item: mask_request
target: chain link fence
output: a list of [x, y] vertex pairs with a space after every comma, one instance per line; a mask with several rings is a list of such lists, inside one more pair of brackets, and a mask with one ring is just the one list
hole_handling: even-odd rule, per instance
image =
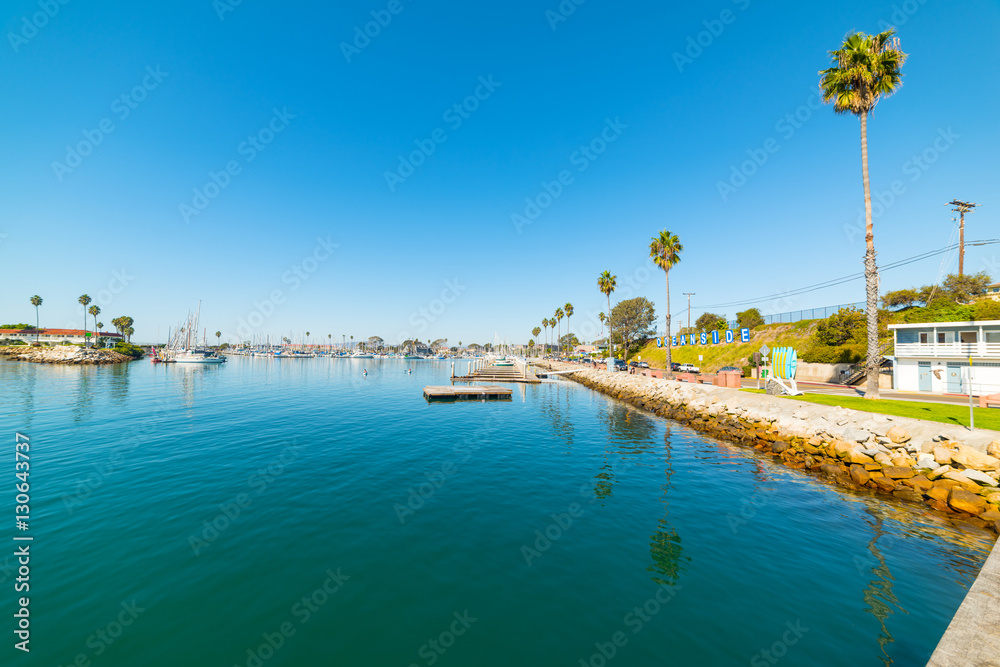
[[[853, 303], [801, 310], [763, 316], [765, 324], [784, 323], [792, 323], [804, 320], [823, 319], [830, 316], [844, 308], [864, 310], [866, 307], [866, 302], [862, 301]], [[738, 328], [738, 324], [737, 320], [732, 320], [728, 322], [729, 327], [733, 329]]]

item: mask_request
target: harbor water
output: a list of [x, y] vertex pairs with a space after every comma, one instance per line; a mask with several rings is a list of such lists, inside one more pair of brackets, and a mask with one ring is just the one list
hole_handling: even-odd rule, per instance
[[[235, 358], [221, 366], [132, 364], [83, 367], [0, 362], [2, 438], [7, 442], [6, 543], [0, 555], [0, 587], [8, 611], [19, 594], [30, 597], [30, 655], [13, 648], [15, 620], [7, 613], [3, 665], [207, 665], [257, 667], [284, 665], [566, 665], [913, 665], [924, 665], [993, 545], [989, 533], [955, 528], [915, 506], [848, 492], [739, 448], [630, 407], [565, 380], [514, 386], [512, 401], [427, 403], [423, 386], [448, 383], [450, 361]], [[14, 432], [30, 437], [30, 530], [15, 530]], [[30, 535], [30, 593], [13, 593], [18, 567], [13, 536]]]

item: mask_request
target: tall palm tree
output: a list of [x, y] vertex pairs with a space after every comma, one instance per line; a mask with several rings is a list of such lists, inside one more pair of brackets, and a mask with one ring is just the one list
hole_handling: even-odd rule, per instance
[[545, 330], [545, 337], [543, 345], [543, 357], [546, 352], [547, 354], [548, 342], [548, 329], [550, 325], [550, 321], [547, 318], [543, 319], [541, 324]]
[[217, 338], [217, 347], [220, 346], [221, 342], [221, 331], [216, 330], [215, 334]]
[[35, 295], [30, 298], [30, 302], [36, 309], [36, 343], [38, 342], [39, 330], [39, 317], [38, 310], [39, 306], [43, 304], [43, 300], [39, 295]]
[[666, 292], [666, 313], [665, 317], [666, 331], [666, 373], [671, 376], [672, 358], [671, 321], [669, 281], [669, 270], [679, 263], [683, 247], [678, 237], [667, 230], [661, 230], [657, 236], [652, 237], [649, 248], [650, 256], [655, 264], [665, 272]]
[[[565, 314], [567, 319], [567, 334], [571, 333], [570, 332], [569, 318], [571, 317], [574, 311], [573, 305], [570, 303], [566, 303], [564, 307]], [[568, 342], [567, 344], [567, 350], [568, 348]]]
[[84, 307], [85, 325], [84, 329], [85, 333], [85, 347], [89, 347], [89, 341], [86, 336], [87, 330], [86, 320], [88, 312], [86, 307], [91, 303], [92, 299], [86, 293], [78, 298], [78, 302]]
[[96, 325], [99, 333], [103, 330], [104, 324], [103, 322], [97, 322], [97, 324]]
[[609, 333], [608, 338], [609, 360], [614, 358], [612, 338], [612, 330], [610, 296], [616, 289], [616, 277], [606, 270], [598, 277], [598, 286], [600, 291], [606, 295], [608, 304], [608, 325]]
[[606, 316], [604, 312], [600, 312], [599, 315], [599, 320], [601, 324], [601, 333], [600, 335], [602, 339], [603, 337], [603, 329], [604, 323], [606, 319]]
[[309, 341], [310, 333], [308, 330], [305, 335], [306, 335], [306, 341], [308, 347]]
[[858, 32], [849, 34], [839, 49], [830, 52], [833, 67], [820, 71], [822, 96], [825, 103], [833, 103], [835, 113], [851, 113], [860, 119], [862, 171], [865, 204], [866, 236], [865, 270], [867, 325], [867, 383], [865, 399], [878, 399], [879, 359], [877, 308], [878, 304], [878, 276], [874, 246], [871, 196], [869, 178], [867, 135], [867, 119], [882, 98], [891, 96], [902, 84], [901, 68], [908, 56], [901, 51], [893, 27], [873, 36]]
[[332, 348], [332, 334], [328, 334], [328, 353]]
[[101, 311], [100, 307], [96, 305], [89, 306], [88, 312], [93, 316], [95, 323], [95, 332], [97, 329], [96, 325], [97, 321], [97, 317]]
[[533, 338], [537, 339], [537, 338], [540, 332], [541, 334], [542, 329], [537, 326], [533, 328], [531, 333], [532, 333]]
[[561, 320], [564, 316], [564, 312], [561, 308], [557, 308], [554, 315], [555, 321], [557, 325], [557, 333], [556, 342], [557, 350], [561, 355]]

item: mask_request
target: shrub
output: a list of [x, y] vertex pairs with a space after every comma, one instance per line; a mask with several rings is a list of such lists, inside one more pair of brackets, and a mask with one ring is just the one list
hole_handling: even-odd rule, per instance
[[817, 343], [804, 350], [800, 357], [802, 361], [808, 363], [824, 363], [828, 364], [849, 363], [856, 363], [864, 361], [866, 352], [864, 345], [846, 345], [834, 346]]
[[974, 319], [979, 321], [986, 320], [1000, 320], [1000, 301], [988, 299], [984, 299], [977, 302], [974, 307]]
[[126, 356], [129, 356], [134, 359], [142, 358], [145, 354], [144, 350], [140, 347], [129, 343], [119, 342], [114, 346], [113, 351], [117, 352]]

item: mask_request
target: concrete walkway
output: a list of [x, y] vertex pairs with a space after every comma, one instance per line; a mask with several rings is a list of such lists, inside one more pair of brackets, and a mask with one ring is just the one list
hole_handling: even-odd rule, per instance
[[977, 578], [950, 624], [928, 663], [928, 667], [1000, 667], [1000, 542], [997, 542]]

